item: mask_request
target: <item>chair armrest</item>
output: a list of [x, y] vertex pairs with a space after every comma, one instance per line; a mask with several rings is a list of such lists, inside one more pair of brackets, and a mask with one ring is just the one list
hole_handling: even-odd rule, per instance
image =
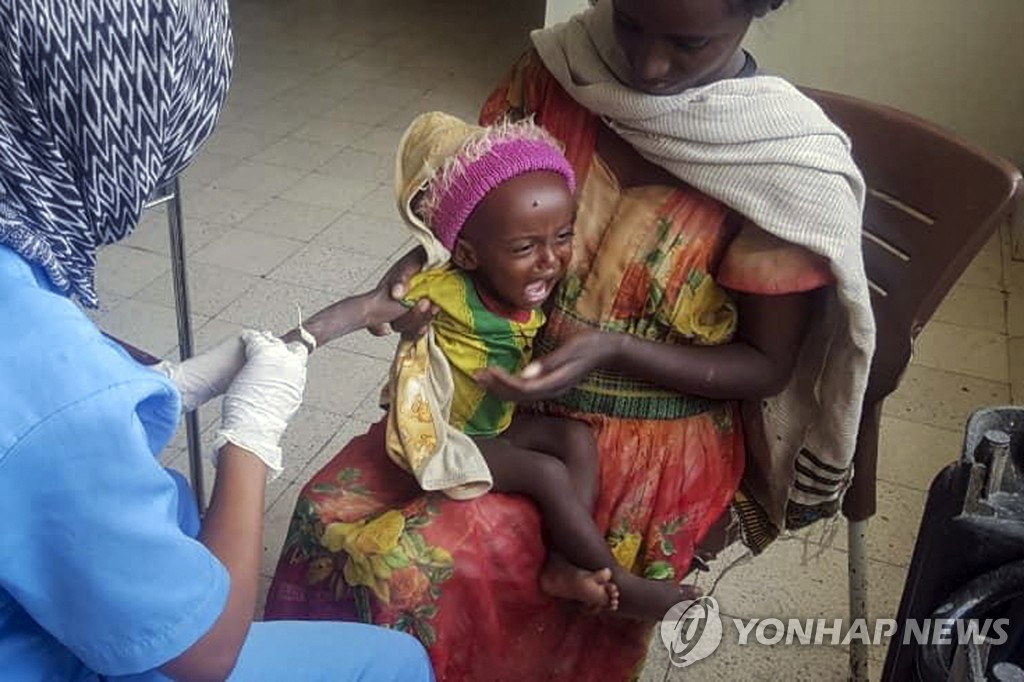
[[149, 366], [159, 363], [160, 359], [124, 341], [104, 332], [104, 336], [118, 344], [132, 357], [141, 364]]

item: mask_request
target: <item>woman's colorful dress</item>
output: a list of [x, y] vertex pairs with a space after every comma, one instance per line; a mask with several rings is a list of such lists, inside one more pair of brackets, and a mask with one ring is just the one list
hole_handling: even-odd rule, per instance
[[[439, 680], [625, 680], [636, 674], [647, 650], [650, 627], [610, 615], [590, 615], [574, 603], [549, 599], [538, 590], [537, 576], [546, 556], [538, 513], [528, 498], [494, 493], [469, 502], [452, 501], [439, 494], [426, 494], [384, 454], [384, 430], [381, 422], [349, 444], [306, 485], [299, 499], [267, 602], [267, 618], [357, 619], [412, 632], [428, 646]], [[562, 141], [581, 181], [575, 253], [569, 276], [562, 283], [538, 345], [539, 355], [584, 328], [627, 333], [661, 343], [713, 345], [731, 341], [736, 328], [736, 305], [718, 276], [730, 245], [743, 226], [742, 218], [720, 203], [688, 187], [650, 186], [623, 188], [595, 150], [600, 121], [569, 98], [533, 53], [524, 58], [486, 104], [482, 117], [485, 124], [505, 115], [532, 115]], [[687, 573], [696, 545], [734, 497], [743, 471], [744, 449], [737, 404], [686, 396], [610, 372], [597, 372], [563, 398], [538, 407], [542, 412], [585, 420], [593, 426], [599, 446], [600, 484], [595, 516], [620, 564], [647, 578], [680, 581]], [[728, 285], [735, 288], [759, 286], [737, 275]]]

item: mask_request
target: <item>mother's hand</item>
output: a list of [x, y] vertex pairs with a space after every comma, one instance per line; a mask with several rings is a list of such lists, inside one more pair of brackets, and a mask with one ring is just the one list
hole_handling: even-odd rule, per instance
[[551, 353], [531, 363], [518, 375], [512, 375], [499, 368], [487, 368], [477, 373], [475, 378], [484, 389], [502, 399], [518, 402], [527, 402], [560, 396], [579, 384], [590, 372], [607, 364], [617, 348], [614, 340], [617, 335], [596, 330], [583, 332], [572, 337]]

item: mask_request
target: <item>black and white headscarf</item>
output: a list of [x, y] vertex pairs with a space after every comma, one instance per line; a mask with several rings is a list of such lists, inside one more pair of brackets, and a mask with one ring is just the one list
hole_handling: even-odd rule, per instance
[[0, 242], [43, 268], [56, 287], [91, 307], [98, 304], [93, 282], [97, 247], [123, 239], [134, 229], [146, 199], [161, 185], [181, 172], [213, 129], [229, 83], [232, 48], [227, 0], [0, 0]]

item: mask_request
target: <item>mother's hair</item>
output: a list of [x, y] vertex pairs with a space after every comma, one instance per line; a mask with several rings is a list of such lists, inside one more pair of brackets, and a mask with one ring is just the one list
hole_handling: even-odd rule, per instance
[[748, 14], [753, 17], [760, 17], [765, 15], [770, 12], [780, 8], [786, 0], [728, 0], [734, 10]]

